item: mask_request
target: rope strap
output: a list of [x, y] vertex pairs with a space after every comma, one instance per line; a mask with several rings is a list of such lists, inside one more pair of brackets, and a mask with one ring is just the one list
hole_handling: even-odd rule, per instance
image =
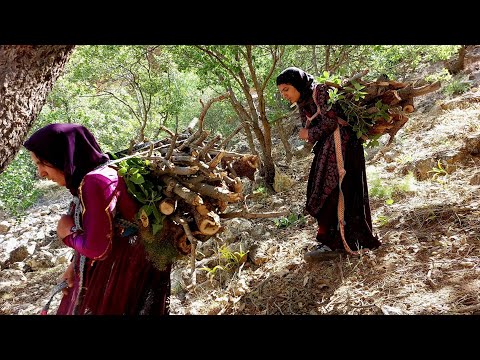
[[53, 299], [55, 295], [68, 286], [68, 284], [66, 280], [64, 280], [58, 284], [53, 288], [50, 298], [47, 303], [46, 303], [42, 309], [40, 314], [43, 315], [47, 315], [51, 302]]
[[[354, 251], [350, 248], [345, 239], [344, 228], [345, 223], [344, 218], [344, 209], [345, 211], [344, 197], [341, 185], [346, 172], [344, 165], [341, 147], [341, 141], [340, 126], [346, 126], [349, 124], [343, 119], [337, 116], [337, 122], [338, 124], [334, 132], [335, 152], [336, 154], [337, 166], [339, 177], [339, 196], [337, 210], [338, 223], [343, 245], [347, 253], [351, 255], [360, 255], [361, 251]], [[313, 100], [317, 107], [317, 112], [310, 117], [307, 117], [306, 127], [308, 127], [311, 122], [314, 118], [320, 114], [321, 110], [316, 98], [316, 93], [317, 87], [315, 86], [313, 93]]]
[[345, 211], [344, 197], [341, 185], [346, 172], [344, 165], [341, 147], [341, 140], [340, 129], [338, 125], [334, 132], [335, 152], [336, 154], [337, 166], [339, 177], [339, 196], [338, 203], [337, 212], [339, 227], [343, 245], [347, 253], [351, 255], [360, 255], [360, 251], [354, 251], [350, 248], [345, 239], [344, 228], [345, 223], [344, 218], [344, 209]]

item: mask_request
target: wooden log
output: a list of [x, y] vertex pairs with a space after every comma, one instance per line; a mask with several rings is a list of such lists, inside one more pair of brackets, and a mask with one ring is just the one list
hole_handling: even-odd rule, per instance
[[379, 86], [378, 84], [374, 83], [369, 83], [367, 87], [361, 91], [367, 92], [367, 94], [362, 101], [362, 102], [367, 104], [372, 102], [377, 98], [379, 97], [387, 91], [388, 91], [388, 87], [386, 86]]
[[210, 131], [209, 130], [205, 130], [200, 133], [200, 134], [191, 144], [195, 146], [202, 146], [203, 141], [210, 135]]
[[393, 123], [391, 127], [387, 130], [387, 132], [390, 136], [389, 140], [387, 144], [387, 146], [391, 144], [396, 134], [404, 125], [408, 120], [408, 117], [400, 113], [394, 113], [396, 114], [392, 114], [393, 119]]
[[187, 138], [187, 139], [183, 141], [181, 145], [177, 147], [178, 152], [179, 151], [181, 151], [184, 149], [197, 139], [203, 134], [203, 130], [202, 132], [198, 131], [196, 131]]
[[184, 181], [183, 184], [187, 187], [195, 192], [207, 197], [215, 199], [224, 201], [229, 203], [234, 202], [239, 202], [242, 198], [241, 194], [230, 192], [228, 189], [217, 186], [213, 186], [209, 184], [203, 183], [191, 183]]
[[199, 121], [199, 119], [195, 117], [194, 117], [187, 126], [187, 129], [186, 127], [185, 132], [192, 133], [194, 128], [196, 127]]
[[266, 218], [279, 217], [288, 215], [288, 211], [277, 212], [259, 213], [249, 213], [246, 209], [242, 209], [244, 210], [234, 212], [224, 213], [219, 214], [220, 218], [228, 219], [229, 218], [247, 218], [251, 219], [256, 218]]
[[241, 193], [243, 189], [243, 184], [241, 181], [240, 177], [236, 177], [233, 179], [231, 178], [227, 175], [223, 175], [222, 179], [224, 180], [228, 187], [230, 191], [237, 193]]
[[169, 129], [163, 125], [161, 125], [160, 128], [160, 130], [162, 130], [168, 133], [171, 137], [175, 136], [175, 133], [174, 133]]
[[210, 166], [208, 167], [212, 169], [215, 168], [221, 161], [221, 160], [225, 154], [225, 152], [221, 152], [217, 154], [208, 165]]
[[381, 99], [384, 104], [389, 104], [387, 105], [393, 106], [399, 103], [402, 99], [396, 90], [388, 90], [382, 95]]
[[376, 120], [374, 125], [370, 128], [368, 132], [368, 136], [381, 135], [385, 134], [393, 125], [390, 119], [387, 119], [381, 118]]
[[207, 204], [203, 204], [201, 205], [197, 205], [195, 208], [197, 212], [201, 215], [207, 215], [211, 210], [211, 209]]
[[242, 158], [234, 160], [230, 162], [232, 173], [235, 177], [246, 177], [253, 181], [254, 181], [254, 175], [259, 165], [259, 159], [257, 155], [244, 155]]
[[392, 81], [388, 81], [389, 85], [389, 88], [392, 89], [397, 90], [405, 87], [409, 84], [405, 83], [399, 82], [391, 80]]
[[197, 158], [193, 156], [189, 155], [182, 155], [178, 154], [180, 155], [172, 155], [172, 156], [170, 160], [174, 163], [184, 163], [191, 164], [195, 162], [196, 162]]
[[227, 202], [220, 200], [217, 203], [218, 211], [219, 213], [223, 213], [227, 208], [228, 206], [228, 202]]
[[168, 160], [170, 159], [173, 153], [176, 146], [177, 134], [175, 133], [172, 137], [170, 145], [167, 152], [165, 156], [165, 159]]
[[209, 150], [212, 149], [217, 141], [221, 140], [222, 137], [221, 134], [218, 134], [208, 142], [199, 153], [199, 158], [202, 160], [204, 160], [206, 155], [207, 155]]
[[440, 89], [441, 85], [440, 81], [436, 81], [436, 82], [417, 88], [413, 88], [413, 85], [410, 85], [404, 88], [398, 90], [398, 94], [402, 99], [406, 99], [423, 95], [437, 90]]
[[196, 209], [192, 209], [193, 214], [198, 230], [201, 233], [205, 235], [213, 235], [217, 233], [221, 226], [220, 223], [220, 218], [218, 214], [213, 211], [211, 211], [204, 215], [200, 214]]
[[368, 74], [369, 70], [367, 69], [366, 69], [362, 71], [353, 75], [353, 76], [342, 81], [342, 86], [344, 86], [357, 80], [361, 78], [367, 74]]
[[179, 237], [174, 240], [174, 245], [179, 252], [183, 255], [187, 255], [191, 253], [191, 249], [192, 247], [190, 241], [189, 241], [186, 233], [184, 233], [183, 236]]
[[407, 98], [409, 99], [402, 100], [399, 104], [401, 107], [402, 105], [402, 110], [406, 113], [411, 113], [415, 110], [413, 102], [413, 98]]
[[183, 176], [187, 176], [195, 174], [199, 171], [199, 166], [175, 166], [167, 171], [169, 172], [167, 173]]
[[165, 175], [160, 178], [168, 187], [172, 187], [172, 191], [188, 203], [194, 206], [198, 205], [203, 204], [203, 200], [200, 195], [190, 190], [176, 181], [176, 180], [169, 176]]
[[162, 214], [166, 215], [170, 215], [175, 211], [177, 206], [177, 201], [174, 199], [170, 198], [166, 198], [162, 200], [161, 200], [159, 205], [159, 209]]
[[214, 171], [209, 166], [209, 165], [202, 161], [198, 161], [197, 163], [199, 168], [199, 171], [207, 177], [207, 179], [212, 180], [217, 180], [221, 179], [221, 177], [219, 173]]

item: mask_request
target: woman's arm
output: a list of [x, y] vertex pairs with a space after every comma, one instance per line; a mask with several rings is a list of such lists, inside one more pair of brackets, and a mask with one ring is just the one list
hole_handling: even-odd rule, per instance
[[113, 233], [113, 216], [112, 212], [116, 198], [115, 192], [118, 179], [112, 179], [100, 174], [96, 173], [94, 174], [87, 174], [82, 185], [80, 187], [80, 197], [82, 201], [83, 209], [82, 223], [83, 231], [77, 231], [65, 237], [63, 241], [66, 245], [71, 247], [87, 257], [93, 259], [100, 259], [106, 256], [110, 249]]
[[327, 116], [328, 89], [327, 85], [319, 84], [316, 89], [316, 97], [315, 101], [320, 111], [318, 115], [312, 120], [311, 124], [307, 127], [308, 131], [308, 141], [311, 143], [315, 143], [315, 142], [327, 137], [332, 134], [335, 130], [338, 124], [337, 123], [336, 117], [334, 118]]

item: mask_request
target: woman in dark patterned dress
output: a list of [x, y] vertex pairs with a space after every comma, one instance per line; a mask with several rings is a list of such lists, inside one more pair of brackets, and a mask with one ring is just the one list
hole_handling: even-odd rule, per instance
[[147, 258], [143, 243], [135, 237], [122, 235], [114, 225], [116, 215], [132, 222], [139, 206], [129, 194], [123, 178], [119, 177], [116, 170], [108, 166], [108, 156], [102, 152], [97, 142], [89, 130], [78, 124], [52, 124], [39, 129], [23, 144], [29, 151], [41, 177], [48, 178], [69, 189], [73, 197], [69, 215], [62, 215], [57, 227], [57, 234], [64, 244], [75, 250], [75, 257], [63, 276], [68, 285], [64, 292], [57, 314], [62, 315], [137, 315], [141, 314], [158, 315], [168, 315], [170, 288], [170, 266], [160, 272]]
[[[327, 106], [328, 94], [328, 86], [316, 83], [311, 75], [296, 67], [289, 67], [280, 73], [276, 80], [277, 87], [284, 98], [291, 103], [296, 103], [300, 113], [303, 127], [299, 132], [299, 137], [313, 144], [314, 157], [309, 176], [307, 187], [306, 211], [318, 221], [318, 229], [316, 239], [319, 244], [311, 251], [305, 254], [305, 261], [313, 261], [328, 258], [332, 250], [341, 251], [347, 249], [349, 253], [362, 249], [372, 249], [381, 245], [377, 237], [373, 235], [365, 166], [364, 150], [362, 144], [362, 139], [358, 139], [350, 126], [336, 116], [342, 116], [341, 111], [334, 106], [329, 111]], [[337, 164], [334, 135], [337, 126], [339, 126], [341, 142], [341, 150], [345, 172], [339, 192], [339, 171]], [[341, 192], [343, 193], [344, 215], [344, 236], [347, 246], [344, 245], [340, 232], [337, 209]]]

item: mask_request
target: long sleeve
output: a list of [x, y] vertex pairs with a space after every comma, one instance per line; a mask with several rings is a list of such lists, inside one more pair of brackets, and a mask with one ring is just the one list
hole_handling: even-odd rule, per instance
[[83, 209], [82, 222], [83, 231], [78, 231], [65, 237], [63, 241], [66, 245], [71, 247], [87, 257], [93, 259], [101, 259], [107, 255], [110, 249], [113, 235], [113, 212], [117, 198], [116, 193], [118, 178], [111, 177], [96, 173], [91, 173], [86, 175], [83, 182], [80, 187], [80, 198], [82, 202]]
[[329, 110], [327, 109], [328, 91], [328, 87], [319, 83], [316, 90], [316, 102], [320, 111], [316, 117], [312, 119], [311, 123], [308, 127], [308, 140], [310, 143], [314, 143], [320, 140], [324, 140], [326, 138], [334, 132], [337, 126], [337, 122], [336, 118], [328, 115]]

